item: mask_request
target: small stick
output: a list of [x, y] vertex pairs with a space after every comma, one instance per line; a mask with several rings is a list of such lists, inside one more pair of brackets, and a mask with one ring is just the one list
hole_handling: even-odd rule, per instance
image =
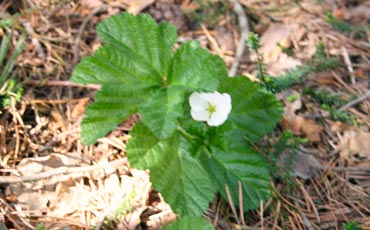
[[233, 5], [233, 9], [236, 14], [237, 14], [238, 18], [241, 36], [237, 47], [235, 57], [231, 67], [229, 71], [229, 76], [235, 76], [236, 73], [238, 68], [239, 63], [245, 48], [245, 45], [249, 32], [248, 20], [246, 14], [245, 14], [243, 9], [239, 2], [236, 0], [229, 0], [229, 2]]
[[44, 58], [45, 57], [45, 53], [38, 39], [36, 39], [36, 37], [40, 37], [34, 32], [34, 29], [32, 27], [30, 22], [28, 21], [22, 21], [22, 25], [23, 25], [26, 31], [30, 36], [31, 37], [31, 41], [33, 44], [36, 50], [38, 55], [40, 58]]
[[107, 166], [116, 167], [126, 164], [128, 162], [126, 158], [120, 158], [122, 159], [115, 160], [104, 164], [92, 165], [80, 167], [60, 167], [49, 171], [43, 172], [38, 173], [38, 174], [19, 176], [0, 176], [0, 184], [5, 184], [20, 183], [31, 182], [40, 180], [52, 177], [53, 176], [64, 174], [71, 174], [76, 173], [87, 172], [106, 168]]
[[33, 86], [45, 86], [43, 85], [50, 86], [58, 86], [75, 87], [79, 87], [91, 89], [98, 90], [102, 87], [101, 86], [96, 84], [90, 84], [84, 85], [80, 84], [76, 84], [69, 81], [57, 80], [50, 80], [50, 81], [43, 82], [45, 81], [28, 81], [27, 84]]
[[229, 205], [231, 209], [236, 221], [239, 226], [240, 224], [240, 223], [237, 213], [235, 206], [230, 193], [228, 186], [225, 183], [225, 188], [227, 197], [228, 199]]
[[212, 46], [213, 46], [216, 51], [218, 55], [222, 56], [220, 47], [219, 46], [217, 43], [217, 42], [212, 36], [204, 25], [205, 24], [200, 23], [202, 24], [200, 24], [201, 28], [207, 37], [209, 41], [210, 41]]
[[347, 66], [347, 68], [350, 74], [351, 78], [351, 83], [354, 84], [356, 83], [355, 75], [354, 74], [354, 70], [348, 53], [347, 49], [343, 46], [342, 45], [342, 49], [344, 60]]
[[78, 32], [73, 50], [73, 61], [72, 63], [74, 67], [78, 61], [79, 57], [79, 48], [81, 40], [82, 34], [88, 22], [89, 21], [91, 20], [93, 16], [100, 12], [104, 11], [108, 8], [105, 6], [101, 6], [97, 7], [85, 18], [80, 27]]
[[370, 97], [370, 90], [368, 91], [363, 95], [347, 103], [338, 109], [338, 111], [344, 111], [357, 104], [365, 100], [369, 97]]
[[261, 226], [261, 230], [264, 230], [264, 215], [263, 214], [264, 210], [263, 206], [263, 202], [264, 201], [260, 200], [260, 214]]
[[244, 215], [243, 198], [243, 190], [242, 185], [240, 180], [238, 180], [239, 196], [239, 213], [241, 221], [241, 223], [243, 226], [246, 225], [245, 222]]

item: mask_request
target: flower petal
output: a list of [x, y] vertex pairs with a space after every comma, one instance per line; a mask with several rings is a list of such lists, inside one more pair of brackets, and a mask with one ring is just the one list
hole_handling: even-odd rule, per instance
[[224, 116], [224, 114], [213, 114], [210, 119], [207, 120], [208, 125], [213, 126], [219, 126], [221, 125], [227, 120], [228, 116]]
[[[191, 107], [191, 115], [194, 120], [201, 121], [206, 121], [211, 126], [218, 126], [224, 123], [228, 117], [229, 114], [232, 108], [230, 95], [226, 93], [222, 94], [216, 91], [211, 93], [192, 93], [189, 98], [189, 102]], [[210, 105], [215, 107], [215, 112], [210, 112], [208, 108]]]
[[206, 101], [203, 96], [202, 93], [197, 93], [195, 92], [191, 94], [189, 98], [189, 102], [192, 110], [204, 110], [208, 105], [207, 99]]
[[207, 121], [210, 117], [210, 113], [206, 110], [201, 110], [197, 111], [195, 110], [191, 110], [191, 115], [194, 120], [199, 121]]
[[189, 98], [189, 102], [191, 107], [191, 115], [194, 120], [199, 121], [206, 121], [209, 119], [210, 115], [208, 111], [207, 110], [208, 103], [204, 98], [202, 94], [203, 93], [197, 93], [195, 92], [194, 94], [193, 92]]

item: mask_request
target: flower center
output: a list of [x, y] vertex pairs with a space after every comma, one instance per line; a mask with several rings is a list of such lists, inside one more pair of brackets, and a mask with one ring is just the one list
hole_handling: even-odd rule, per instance
[[213, 105], [209, 103], [208, 104], [207, 110], [210, 114], [211, 116], [215, 111], [216, 113], [216, 106]]

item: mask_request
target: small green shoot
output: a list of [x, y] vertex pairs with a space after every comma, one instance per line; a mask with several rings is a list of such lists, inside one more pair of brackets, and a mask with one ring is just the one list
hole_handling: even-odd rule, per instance
[[[348, 102], [348, 100], [349, 99], [354, 99], [352, 95], [351, 98], [349, 98], [349, 96], [339, 93], [335, 93], [328, 91], [330, 90], [322, 89], [314, 89], [309, 87], [305, 87], [303, 90], [304, 93], [311, 96], [316, 101], [321, 104], [327, 104], [331, 106], [337, 106], [335, 107], [341, 106]], [[344, 98], [348, 98], [348, 99], [346, 99]]]
[[267, 89], [273, 92], [274, 90], [273, 81], [274, 81], [266, 72], [266, 68], [264, 63], [262, 54], [259, 53], [260, 43], [259, 35], [252, 32], [249, 34], [246, 42], [248, 47], [256, 53], [257, 59], [257, 78], [261, 80], [263, 86]]
[[289, 48], [285, 47], [279, 42], [277, 43], [277, 47], [279, 47], [283, 53], [287, 54], [289, 56], [294, 56], [294, 52], [292, 48], [290, 46]]
[[291, 94], [287, 96], [287, 100], [288, 102], [292, 102], [296, 101], [299, 97], [299, 95], [295, 94]]
[[130, 193], [114, 212], [113, 215], [113, 219], [117, 220], [122, 219], [131, 211], [132, 207], [132, 203], [136, 195], [136, 193], [135, 191], [131, 191]]
[[260, 40], [258, 35], [254, 33], [250, 33], [246, 42], [249, 48], [255, 52], [257, 56], [257, 76], [261, 81], [262, 85], [267, 89], [272, 92], [279, 92], [286, 89], [292, 85], [295, 84], [301, 83], [305, 77], [309, 74], [313, 72], [318, 72], [327, 70], [338, 66], [338, 60], [333, 58], [327, 58], [325, 52], [325, 46], [323, 42], [321, 42], [318, 44], [316, 53], [313, 61], [306, 65], [297, 67], [291, 70], [280, 76], [272, 77], [267, 74], [265, 65], [263, 61], [263, 56], [259, 52], [260, 44]]
[[330, 12], [327, 12], [325, 21], [331, 25], [332, 25], [333, 29], [341, 33], [348, 34], [352, 32], [353, 31], [353, 27], [347, 22], [337, 18]]
[[354, 95], [348, 95], [337, 93], [330, 92], [329, 90], [321, 89], [315, 89], [307, 87], [306, 86], [303, 90], [304, 93], [311, 96], [311, 98], [321, 104], [321, 108], [330, 113], [330, 117], [335, 120], [339, 120], [340, 121], [345, 122], [351, 125], [358, 125], [358, 123], [355, 116], [351, 114], [346, 111], [338, 111], [338, 108], [348, 102], [349, 100], [354, 99]]
[[15, 47], [9, 58], [7, 59], [9, 49], [11, 45], [12, 32], [5, 34], [1, 43], [0, 50], [0, 93], [0, 101], [1, 107], [9, 106], [13, 98], [15, 102], [20, 101], [23, 90], [17, 83], [15, 79], [17, 72], [18, 71], [14, 71], [14, 66], [16, 59], [22, 52], [25, 46], [25, 41], [26, 35], [22, 34], [19, 38]]
[[132, 205], [136, 195], [136, 191], [131, 191], [121, 204], [109, 215], [104, 219], [103, 225], [103, 229], [108, 230], [112, 229], [110, 230], [116, 229], [116, 225], [124, 220], [127, 215], [132, 211]]
[[199, 22], [207, 24], [207, 26], [215, 26], [221, 19], [225, 14], [228, 9], [226, 4], [222, 1], [208, 0], [194, 0], [192, 4], [197, 5], [196, 9], [193, 9], [185, 11], [184, 12], [190, 19], [191, 22]]
[[45, 230], [45, 228], [44, 224], [40, 223], [42, 224], [38, 224], [37, 226], [37, 230]]
[[355, 221], [351, 221], [345, 224], [344, 225], [344, 230], [360, 230], [362, 229], [360, 225], [356, 222]]
[[321, 106], [322, 108], [330, 113], [330, 117], [334, 120], [336, 120], [344, 122], [349, 124], [353, 126], [357, 126], [358, 124], [357, 118], [352, 114], [351, 114], [346, 111], [339, 111], [335, 109], [333, 109], [330, 105], [326, 104], [322, 104]]
[[[306, 138], [298, 137], [294, 136], [290, 131], [284, 131], [277, 142], [272, 144], [271, 149], [274, 151], [269, 151], [269, 158], [275, 163], [271, 165], [271, 172], [278, 178], [285, 183], [289, 185], [294, 185], [294, 178], [292, 177], [294, 168], [295, 167], [294, 163], [296, 159], [296, 156], [299, 150], [299, 146], [302, 144], [306, 144], [308, 140]], [[281, 165], [284, 170], [281, 170]]]
[[333, 28], [336, 31], [343, 34], [349, 35], [349, 34], [353, 35], [354, 40], [355, 39], [363, 39], [367, 40], [368, 36], [369, 29], [369, 25], [365, 26], [356, 26], [352, 25], [349, 23], [336, 17], [330, 12], [326, 13], [326, 22], [330, 24]]

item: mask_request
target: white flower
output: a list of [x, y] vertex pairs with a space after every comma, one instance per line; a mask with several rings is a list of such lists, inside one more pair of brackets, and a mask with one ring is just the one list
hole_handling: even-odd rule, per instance
[[191, 107], [191, 115], [195, 121], [205, 121], [211, 126], [219, 126], [225, 122], [232, 108], [231, 103], [231, 98], [229, 94], [225, 93], [221, 94], [217, 91], [212, 93], [199, 93], [195, 92], [191, 94], [189, 98], [189, 102]]

